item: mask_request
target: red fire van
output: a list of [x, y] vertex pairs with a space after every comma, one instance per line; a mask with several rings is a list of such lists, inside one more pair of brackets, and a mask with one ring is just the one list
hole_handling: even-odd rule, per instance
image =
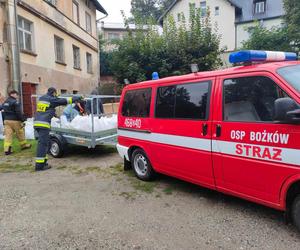
[[300, 229], [300, 62], [296, 61], [296, 54], [279, 52], [243, 51], [232, 54], [230, 58], [233, 63], [246, 62], [248, 66], [241, 66], [218, 71], [195, 73], [129, 85], [123, 89], [118, 118], [118, 150], [126, 165], [130, 164], [138, 178], [147, 181], [152, 179], [156, 173], [161, 173], [228, 194], [236, 196], [283, 211], [292, 219], [296, 226]]

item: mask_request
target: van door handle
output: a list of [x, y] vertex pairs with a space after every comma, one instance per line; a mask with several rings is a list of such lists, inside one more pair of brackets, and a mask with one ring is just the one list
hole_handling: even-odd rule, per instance
[[208, 134], [208, 124], [207, 123], [203, 123], [202, 126], [202, 135], [205, 136]]
[[220, 137], [221, 135], [221, 128], [222, 128], [220, 124], [217, 124], [216, 127], [216, 137]]

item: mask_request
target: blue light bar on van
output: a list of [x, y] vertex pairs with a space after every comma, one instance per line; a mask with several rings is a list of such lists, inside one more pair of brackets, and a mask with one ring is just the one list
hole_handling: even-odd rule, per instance
[[229, 59], [230, 63], [236, 63], [257, 62], [264, 62], [273, 61], [271, 62], [280, 61], [292, 61], [297, 60], [297, 55], [296, 53], [288, 52], [266, 51], [250, 50], [243, 50], [245, 51], [240, 51], [232, 53], [230, 55]]

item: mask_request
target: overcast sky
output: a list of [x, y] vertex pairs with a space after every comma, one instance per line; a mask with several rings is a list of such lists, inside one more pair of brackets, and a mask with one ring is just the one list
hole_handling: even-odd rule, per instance
[[[118, 23], [123, 22], [123, 19], [120, 12], [122, 10], [126, 11], [125, 12], [127, 17], [129, 17], [130, 16], [131, 0], [98, 0], [103, 7], [108, 13], [109, 14], [107, 18], [103, 19], [104, 22], [111, 22]], [[103, 14], [98, 12], [97, 14], [97, 18], [99, 18], [103, 16]]]

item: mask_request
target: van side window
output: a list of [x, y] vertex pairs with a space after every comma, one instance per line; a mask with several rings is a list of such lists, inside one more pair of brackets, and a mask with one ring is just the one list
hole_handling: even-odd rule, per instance
[[162, 87], [158, 88], [157, 92], [156, 109], [156, 117], [161, 118], [174, 118], [175, 107], [176, 87], [177, 86], [168, 86], [166, 87]]
[[192, 83], [184, 84], [162, 87], [158, 88], [157, 92], [156, 109], [156, 117], [159, 118], [184, 119], [205, 120], [208, 116], [208, 107], [210, 88], [210, 82], [203, 82], [201, 83]]
[[287, 95], [284, 91], [280, 89], [274, 81], [267, 77], [261, 76], [257, 76], [253, 77], [245, 77], [230, 79], [225, 80], [223, 88], [224, 96], [224, 121], [235, 121], [258, 122], [266, 121], [267, 122], [272, 122], [274, 119], [274, 104], [276, 99], [284, 97], [287, 97]]
[[152, 89], [150, 88], [146, 88], [148, 89], [140, 89], [127, 91], [125, 94], [122, 109], [122, 115], [126, 117], [145, 117], [143, 118], [149, 117], [150, 111], [151, 95]]

